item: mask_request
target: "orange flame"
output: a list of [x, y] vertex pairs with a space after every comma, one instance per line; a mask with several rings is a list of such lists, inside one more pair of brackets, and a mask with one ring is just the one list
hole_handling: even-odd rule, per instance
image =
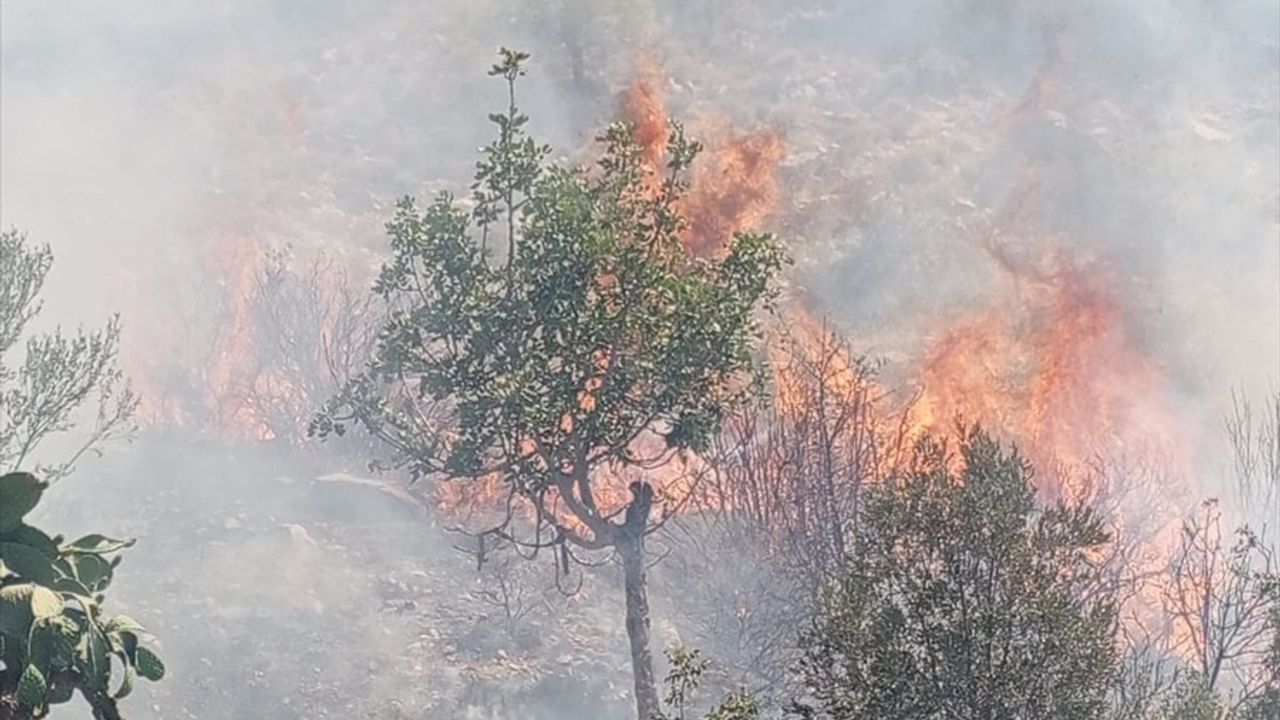
[[661, 71], [651, 58], [645, 58], [640, 64], [636, 77], [632, 84], [623, 94], [621, 105], [621, 116], [631, 125], [633, 139], [642, 149], [641, 158], [649, 168], [655, 171], [661, 167], [661, 160], [665, 152], [668, 133], [668, 119], [665, 107], [665, 96], [660, 87]]
[[[734, 234], [755, 229], [775, 211], [779, 196], [777, 173], [785, 152], [785, 146], [780, 132], [773, 128], [763, 128], [744, 133], [721, 130], [709, 145], [708, 155], [701, 158], [695, 166], [692, 185], [680, 208], [688, 223], [682, 237], [686, 251], [696, 256], [710, 256], [727, 246]], [[642, 63], [633, 83], [623, 95], [620, 109], [623, 119], [632, 126], [633, 136], [642, 149], [641, 158], [655, 175], [660, 170], [668, 133], [668, 117], [665, 107], [665, 96], [659, 87], [660, 69], [649, 59]]]
[[216, 427], [232, 434], [246, 436], [240, 439], [271, 439], [272, 435], [268, 429], [260, 427], [245, 403], [241, 386], [247, 371], [246, 365], [252, 362], [252, 315], [251, 298], [256, 278], [260, 268], [263, 251], [253, 239], [240, 237], [221, 245], [214, 264], [223, 279], [224, 297], [227, 304], [227, 326], [217, 348], [209, 374], [210, 390], [214, 404], [214, 422]]
[[1020, 445], [1037, 468], [1065, 467], [1060, 487], [1042, 487], [1047, 496], [1080, 500], [1091, 499], [1092, 489], [1081, 480], [1094, 459], [1157, 451], [1183, 468], [1189, 467], [1182, 430], [1169, 403], [1168, 381], [1161, 367], [1134, 342], [1116, 298], [1100, 277], [1059, 261], [1060, 269], [1020, 287], [1018, 309], [990, 308], [945, 330], [926, 351], [920, 368], [923, 393], [914, 414], [916, 425], [931, 429], [960, 417], [979, 422]]
[[740, 135], [730, 135], [713, 150], [710, 157], [697, 166], [691, 191], [683, 208], [690, 222], [683, 241], [689, 252], [698, 256], [710, 256], [726, 245], [736, 233], [757, 228], [776, 208], [779, 192], [776, 174], [784, 153], [784, 146], [780, 134], [771, 128]]
[[[254, 238], [234, 234], [216, 245], [208, 263], [217, 279], [218, 293], [223, 304], [217, 327], [212, 329], [209, 357], [198, 357], [188, 338], [186, 347], [176, 348], [167, 366], [160, 368], [156, 362], [148, 362], [145, 371], [132, 373], [140, 386], [141, 405], [140, 414], [144, 424], [152, 426], [190, 426], [205, 423], [225, 430], [230, 439], [265, 439], [247, 414], [236, 390], [243, 375], [243, 365], [251, 355], [251, 315], [250, 300], [264, 250]], [[198, 328], [184, 327], [185, 332], [198, 333]]]
[[[352, 362], [363, 362], [367, 305], [349, 295], [345, 273], [322, 256], [306, 271], [272, 260], [261, 243], [250, 237], [235, 234], [214, 245], [208, 263], [216, 279], [216, 315], [190, 323], [176, 332], [176, 345], [161, 364], [149, 359], [135, 376], [141, 386], [143, 422], [151, 426], [183, 427], [230, 441], [302, 440], [310, 416], [333, 390], [334, 372], [346, 372]], [[330, 357], [330, 350], [344, 357]]]

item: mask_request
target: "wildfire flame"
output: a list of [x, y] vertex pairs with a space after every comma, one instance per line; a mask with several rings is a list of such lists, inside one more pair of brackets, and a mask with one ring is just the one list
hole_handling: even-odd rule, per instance
[[[1190, 432], [1172, 405], [1173, 386], [1163, 366], [1137, 335], [1119, 289], [1124, 283], [1094, 258], [1072, 256], [1064, 250], [1073, 243], [1046, 233], [1038, 222], [1045, 188], [1037, 159], [1025, 155], [1016, 171], [1020, 178], [978, 245], [998, 271], [1006, 289], [990, 306], [937, 329], [919, 362], [922, 396], [912, 412], [915, 425], [940, 430], [958, 417], [977, 422], [1016, 444], [1039, 471], [1041, 490], [1046, 499], [1098, 500], [1097, 474], [1089, 471], [1101, 462], [1140, 462], [1147, 457], [1160, 457], [1173, 477], [1189, 477], [1193, 463]], [[1058, 92], [1065, 24], [1055, 21], [1044, 29], [1045, 56], [1021, 101], [1009, 111], [1007, 132], [1013, 137], [1051, 121]]]
[[[1020, 444], [1032, 462], [1042, 469], [1063, 464], [1075, 471], [1059, 474], [1080, 483], [1093, 457], [1155, 452], [1176, 460], [1180, 470], [1189, 465], [1181, 430], [1168, 403], [1168, 381], [1161, 367], [1134, 342], [1113, 292], [1098, 277], [1058, 259], [1061, 266], [1049, 276], [1022, 285], [1009, 305], [988, 308], [945, 329], [925, 352], [921, 365], [922, 396], [913, 415], [917, 425], [934, 429], [959, 417], [979, 422]], [[1081, 484], [1042, 488], [1050, 497], [1090, 500], [1091, 489]]]
[[262, 243], [247, 235], [228, 235], [212, 247], [208, 263], [217, 284], [204, 290], [214, 295], [215, 315], [194, 319], [175, 334], [172, 352], [148, 354], [164, 356], [164, 362], [149, 361], [136, 375], [141, 386], [143, 423], [152, 427], [181, 427], [230, 442], [282, 440], [295, 443], [305, 438], [306, 422], [336, 386], [337, 378], [363, 362], [372, 338], [368, 303], [352, 295], [345, 270], [322, 255], [304, 269], [290, 264], [287, 254], [267, 252]]
[[244, 436], [240, 439], [272, 439], [273, 434], [259, 423], [245, 401], [242, 379], [253, 357], [252, 338], [252, 313], [251, 300], [256, 277], [265, 251], [251, 238], [238, 237], [220, 246], [216, 264], [224, 283], [224, 298], [228, 308], [225, 332], [218, 345], [209, 374], [210, 392], [214, 408], [213, 423], [224, 432]]
[[[783, 138], [777, 129], [767, 127], [744, 132], [720, 129], [708, 144], [708, 151], [695, 165], [692, 185], [679, 208], [688, 222], [682, 238], [686, 251], [696, 256], [711, 256], [724, 248], [736, 233], [755, 229], [775, 211], [779, 197], [777, 171], [785, 153]], [[632, 126], [633, 136], [642, 149], [642, 158], [655, 174], [661, 170], [669, 127], [664, 95], [658, 83], [663, 74], [651, 60], [645, 60], [631, 86], [623, 94], [620, 110], [622, 118]]]
[[[244, 364], [251, 356], [251, 296], [264, 251], [256, 240], [246, 235], [229, 235], [215, 245], [208, 264], [217, 280], [219, 301], [223, 303], [213, 337], [209, 339], [209, 356], [203, 356], [190, 344], [169, 355], [169, 364], [149, 362], [143, 371], [134, 373], [141, 390], [140, 417], [146, 426], [190, 427], [199, 425], [217, 428], [227, 439], [238, 440], [252, 439], [261, 433], [246, 411], [237, 388]], [[199, 332], [195, 327], [185, 327], [185, 332]], [[193, 339], [184, 337], [179, 343]]]
[[[1131, 331], [1112, 277], [1057, 250], [1030, 263], [1019, 259], [996, 232], [985, 242], [985, 249], [1012, 289], [998, 303], [937, 328], [918, 361], [920, 397], [907, 414], [911, 433], [948, 432], [956, 417], [978, 422], [1019, 445], [1037, 467], [1069, 467], [1076, 472], [1042, 473], [1042, 492], [1049, 498], [1090, 499], [1098, 490], [1082, 471], [1098, 456], [1154, 451], [1183, 468], [1190, 465], [1185, 434], [1169, 404], [1169, 379]], [[285, 406], [311, 392], [287, 372], [258, 362], [254, 293], [266, 255], [257, 241], [237, 234], [220, 243], [211, 263], [220, 275], [224, 309], [212, 357], [193, 373], [204, 395], [200, 402], [220, 435], [232, 439], [271, 439], [280, 433], [254, 395]], [[771, 127], [743, 132], [719, 127], [694, 170], [691, 187], [680, 209], [688, 220], [682, 239], [690, 255], [707, 256], [723, 250], [734, 233], [758, 228], [776, 209], [780, 195], [777, 174], [785, 149], [781, 134]], [[655, 173], [661, 170], [668, 130], [664, 76], [657, 64], [645, 61], [620, 101], [619, 114], [631, 124], [644, 160]], [[499, 478], [473, 483], [445, 483], [439, 489], [438, 504], [452, 513], [502, 505], [508, 492]], [[829, 330], [820, 327], [801, 306], [788, 309], [793, 338], [817, 351], [827, 348]], [[619, 471], [598, 479], [597, 501], [605, 513], [617, 511], [629, 502], [629, 477]], [[176, 409], [169, 391], [146, 392], [147, 411], [156, 423], [193, 424], [192, 413]], [[843, 349], [831, 358], [831, 381], [868, 382]], [[581, 388], [561, 423], [570, 428], [578, 415], [594, 411], [596, 385]], [[1049, 93], [1056, 56], [1051, 52], [1027, 105], [1038, 107]], [[1008, 215], [1015, 221], [1035, 199], [1035, 183], [1026, 183], [1027, 190], [1012, 197]], [[788, 384], [782, 377], [775, 385], [781, 410], [808, 399], [786, 396]], [[775, 372], [786, 372], [784, 364], [775, 362]]]
[[779, 195], [776, 173], [784, 153], [784, 146], [780, 134], [771, 128], [744, 134], [730, 134], [712, 151], [711, 156], [696, 167], [691, 192], [683, 209], [690, 222], [683, 241], [689, 253], [700, 256], [712, 255], [726, 244], [736, 233], [757, 228], [774, 211]]
[[641, 62], [634, 81], [622, 96], [621, 109], [622, 118], [631, 125], [633, 139], [642, 149], [642, 159], [652, 171], [660, 168], [668, 137], [668, 117], [665, 109], [666, 99], [661, 86], [661, 71], [651, 58], [644, 58]]

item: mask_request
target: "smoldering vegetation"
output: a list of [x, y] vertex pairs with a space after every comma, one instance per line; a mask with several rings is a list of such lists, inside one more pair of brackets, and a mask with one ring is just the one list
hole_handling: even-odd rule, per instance
[[[53, 490], [39, 521], [69, 534], [84, 530], [138, 538], [110, 602], [144, 621], [161, 641], [172, 677], [133, 697], [130, 718], [616, 718], [632, 712], [618, 569], [611, 562], [578, 570], [571, 588], [555, 587], [554, 558], [477, 557], [433, 487], [365, 467], [381, 450], [357, 437], [316, 445], [305, 437], [306, 420], [367, 353], [377, 312], [364, 293], [386, 250], [381, 227], [396, 196], [466, 188], [489, 113], [505, 100], [482, 76], [499, 44], [533, 53], [522, 101], [536, 133], [574, 163], [587, 157], [591, 136], [624, 111], [640, 79], [653, 82], [655, 112], [685, 119], [714, 152], [756, 132], [775, 134], [782, 152], [750, 182], [753, 219], [780, 234], [796, 262], [785, 281], [798, 350], [780, 346], [777, 407], [734, 420], [716, 449], [720, 473], [703, 491], [707, 503], [654, 538], [654, 644], [696, 646], [715, 662], [710, 691], [747, 685], [775, 709], [788, 697], [795, 638], [813, 592], [843, 560], [839, 529], [852, 520], [861, 486], [894, 460], [894, 422], [948, 428], [953, 414], [979, 419], [1047, 464], [1065, 460], [1056, 489], [1101, 500], [1133, 535], [1129, 558], [1160, 548], [1203, 497], [1220, 497], [1225, 516], [1267, 520], [1277, 495], [1265, 495], [1268, 415], [1280, 360], [1280, 11], [1270, 2], [1033, 3], [1016, 0], [921, 0], [903, 3], [781, 2], [227, 2], [95, 6], [6, 2], [2, 14], [0, 218], [55, 249], [41, 325], [97, 322], [105, 308], [123, 314], [123, 364], [143, 398], [138, 438], [87, 461]], [[1252, 404], [1246, 424], [1231, 392]]]

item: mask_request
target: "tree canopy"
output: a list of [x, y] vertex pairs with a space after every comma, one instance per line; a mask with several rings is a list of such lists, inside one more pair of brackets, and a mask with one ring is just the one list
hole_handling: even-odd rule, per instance
[[[415, 475], [436, 473], [455, 478], [500, 473], [513, 490], [539, 504], [556, 530], [583, 546], [606, 547], [611, 532], [592, 495], [592, 471], [607, 464], [651, 465], [663, 458], [640, 454], [637, 442], [647, 434], [662, 438], [665, 450], [705, 448], [726, 412], [752, 390], [758, 306], [770, 297], [770, 284], [784, 257], [770, 234], [739, 234], [719, 259], [693, 258], [684, 252], [679, 237], [685, 222], [679, 208], [688, 170], [700, 148], [673, 125], [664, 177], [652, 176], [627, 126], [615, 123], [600, 137], [604, 153], [594, 169], [558, 167], [548, 161], [550, 150], [527, 135], [527, 119], [513, 103], [507, 113], [490, 115], [499, 135], [479, 160], [471, 208], [445, 192], [421, 212], [411, 198], [402, 199], [388, 227], [392, 253], [375, 286], [391, 310], [372, 363], [314, 423], [317, 433], [342, 432], [355, 420], [392, 444]], [[508, 52], [491, 73], [505, 78], [513, 89], [525, 56]], [[551, 498], [555, 496], [591, 531], [585, 534], [557, 522]]]
[[[445, 192], [422, 210], [409, 197], [400, 201], [387, 227], [392, 252], [374, 287], [390, 311], [370, 365], [317, 417], [312, 430], [324, 437], [357, 423], [390, 445], [415, 477], [427, 475], [462, 480], [498, 476], [509, 490], [507, 516], [479, 534], [526, 547], [556, 547], [565, 566], [572, 547], [582, 550], [618, 549], [623, 558], [640, 715], [646, 719], [659, 709], [647, 649], [648, 610], [643, 595], [643, 536], [652, 529], [651, 510], [661, 499], [643, 476], [632, 481], [626, 510], [600, 502], [598, 484], [604, 470], [642, 472], [664, 464], [680, 451], [706, 448], [727, 413], [757, 390], [758, 310], [769, 302], [784, 255], [771, 234], [739, 233], [713, 258], [694, 257], [682, 246], [682, 202], [699, 146], [672, 123], [663, 168], [652, 168], [627, 124], [612, 124], [598, 137], [602, 154], [593, 167], [569, 168], [550, 161], [550, 148], [533, 140], [514, 97], [527, 55], [505, 49], [490, 74], [507, 82], [507, 111], [490, 115], [498, 136], [480, 155], [469, 204]], [[533, 532], [517, 538], [512, 504], [524, 500], [533, 508]]]
[[815, 624], [805, 636], [801, 672], [810, 696], [797, 712], [808, 718], [954, 719], [969, 718], [1104, 718], [1116, 663], [1113, 636], [1116, 610], [1107, 593], [1097, 592], [1098, 574], [1090, 553], [1108, 540], [1101, 517], [1089, 508], [1068, 505], [1040, 508], [1035, 500], [1031, 469], [1016, 453], [1006, 452], [980, 430], [964, 434], [958, 458], [949, 458], [940, 445], [927, 442], [917, 453], [915, 467], [899, 478], [868, 489], [848, 573], [823, 596]]

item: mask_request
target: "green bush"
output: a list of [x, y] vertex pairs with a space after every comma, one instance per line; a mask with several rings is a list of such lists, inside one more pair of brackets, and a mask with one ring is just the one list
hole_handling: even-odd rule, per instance
[[[166, 669], [157, 655], [142, 643], [146, 631], [128, 616], [109, 617], [102, 612], [104, 594], [120, 561], [118, 553], [133, 544], [133, 540], [117, 540], [93, 533], [68, 543], [24, 522], [24, 517], [36, 507], [48, 485], [29, 473], [16, 472], [0, 476], [0, 662], [0, 718], [43, 718], [52, 705], [68, 702], [79, 690], [98, 720], [121, 719], [116, 703], [130, 693], [137, 675], [156, 682], [162, 678]], [[113, 667], [113, 657], [118, 661], [119, 673]]]
[[[687, 720], [686, 710], [693, 696], [701, 684], [703, 676], [710, 666], [709, 662], [700, 658], [700, 650], [681, 647], [676, 647], [666, 653], [671, 668], [665, 679], [666, 695], [664, 699], [668, 711], [658, 713], [651, 720]], [[739, 689], [728, 694], [719, 704], [708, 711], [702, 720], [758, 720], [761, 712], [759, 703], [753, 695], [744, 689]]]

